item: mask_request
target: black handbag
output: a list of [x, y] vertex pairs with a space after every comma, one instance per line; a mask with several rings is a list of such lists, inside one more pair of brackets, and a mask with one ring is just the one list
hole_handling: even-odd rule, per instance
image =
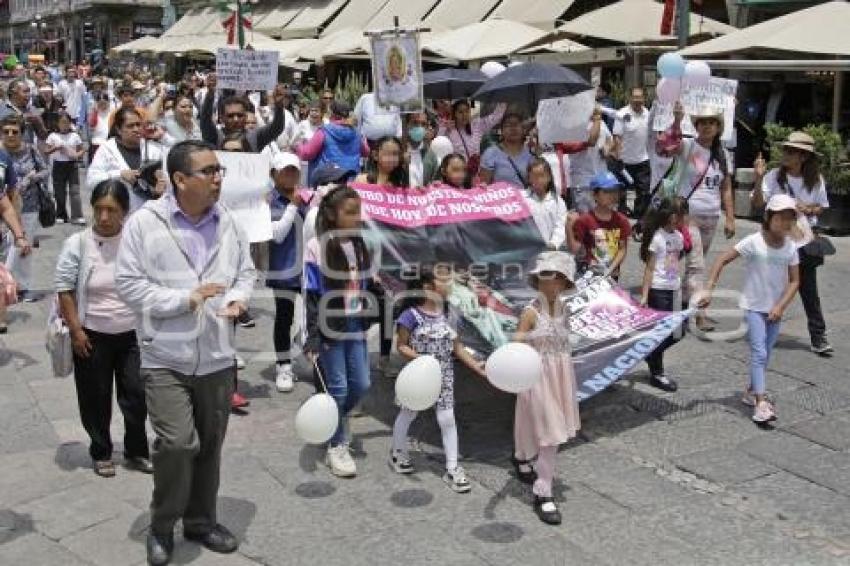
[[38, 183], [38, 217], [40, 225], [45, 228], [51, 227], [56, 224], [57, 216], [57, 206], [52, 196], [45, 188], [43, 183]]
[[804, 253], [810, 256], [823, 258], [822, 257], [836, 254], [836, 249], [830, 240], [822, 235], [816, 234], [813, 240], [801, 248]]

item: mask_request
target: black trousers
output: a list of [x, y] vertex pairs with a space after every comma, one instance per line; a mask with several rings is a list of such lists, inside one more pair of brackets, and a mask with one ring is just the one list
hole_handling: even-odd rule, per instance
[[110, 432], [113, 384], [114, 379], [117, 392], [117, 401], [125, 421], [124, 452], [125, 457], [149, 457], [149, 449], [145, 429], [145, 422], [147, 415], [144, 387], [140, 377], [140, 355], [135, 331], [118, 334], [107, 334], [84, 329], [92, 346], [90, 356], [84, 359], [74, 354], [74, 375], [82, 424], [91, 439], [90, 456], [96, 461], [112, 459], [113, 448]]
[[79, 173], [76, 161], [54, 161], [52, 170], [53, 182], [53, 189], [57, 207], [57, 217], [67, 221], [69, 218], [66, 203], [70, 196], [71, 218], [79, 218], [83, 216], [79, 182]]
[[826, 333], [826, 326], [822, 311], [817, 284], [817, 268], [823, 264], [823, 258], [809, 255], [800, 248], [799, 253], [800, 263], [799, 267], [800, 279], [799, 293], [807, 317], [808, 329], [812, 343], [823, 338]]
[[[663, 341], [659, 345], [646, 359], [650, 372], [651, 376], [657, 376], [664, 373], [663, 358], [664, 351], [675, 343], [679, 341], [678, 332], [675, 331]], [[677, 291], [671, 290], [666, 290], [650, 289], [648, 297], [648, 307], [661, 311], [666, 311], [671, 312], [675, 310]]]
[[[625, 169], [632, 178], [633, 182], [631, 186], [635, 192], [634, 208], [633, 212], [635, 218], [642, 218], [649, 205], [650, 195], [651, 168], [649, 160], [636, 164], [625, 164]], [[625, 209], [626, 196], [624, 191], [621, 195], [621, 209]]]
[[291, 363], [293, 356], [291, 350], [292, 344], [291, 335], [294, 317], [296, 299], [299, 293], [298, 289], [275, 289], [274, 293], [275, 299], [275, 317], [273, 333], [273, 339], [278, 363]]

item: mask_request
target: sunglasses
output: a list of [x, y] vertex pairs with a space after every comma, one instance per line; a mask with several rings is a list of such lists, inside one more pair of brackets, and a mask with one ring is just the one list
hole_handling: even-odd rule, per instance
[[20, 135], [20, 130], [11, 128], [3, 128], [1, 132], [5, 135], [15, 136]]

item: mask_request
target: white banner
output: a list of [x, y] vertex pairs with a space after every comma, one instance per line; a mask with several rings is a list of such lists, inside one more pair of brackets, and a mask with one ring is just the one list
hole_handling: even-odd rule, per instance
[[274, 51], [242, 50], [220, 48], [216, 53], [216, 69], [218, 88], [223, 89], [248, 90], [259, 90], [264, 91], [273, 90], [277, 83], [277, 76], [279, 60], [278, 52]]
[[272, 238], [271, 219], [268, 197], [270, 190], [270, 165], [268, 156], [264, 154], [216, 151], [219, 164], [227, 169], [222, 182], [220, 201], [233, 212], [237, 222], [245, 232], [249, 241], [253, 243], [267, 241]]
[[419, 35], [415, 32], [403, 32], [398, 34], [374, 35], [371, 39], [372, 63], [372, 73], [377, 101], [382, 107], [398, 107], [401, 112], [415, 112], [422, 111], [424, 107], [422, 73], [422, 66], [419, 45]]
[[[692, 86], [685, 82], [680, 99], [686, 116], [683, 122], [683, 131], [688, 134], [693, 132], [688, 116], [706, 107], [719, 108], [723, 109], [724, 115], [724, 129], [721, 139], [726, 142], [732, 139], [735, 112], [736, 96], [738, 84], [738, 80], [711, 77], [707, 86]], [[653, 106], [654, 112], [653, 130], [662, 131], [670, 127], [673, 122], [673, 104], [663, 104], [656, 100]]]

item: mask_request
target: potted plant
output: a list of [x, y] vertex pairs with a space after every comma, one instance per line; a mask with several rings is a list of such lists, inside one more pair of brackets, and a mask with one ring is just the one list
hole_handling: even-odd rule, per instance
[[[830, 207], [824, 211], [820, 219], [820, 226], [835, 234], [850, 234], [850, 164], [840, 136], [826, 124], [806, 126], [803, 131], [813, 137], [820, 162], [821, 171], [825, 181]], [[766, 124], [765, 128], [767, 133], [766, 141], [770, 144], [771, 150], [768, 162], [768, 168], [778, 167], [781, 159], [781, 144], [794, 129], [778, 124]]]

